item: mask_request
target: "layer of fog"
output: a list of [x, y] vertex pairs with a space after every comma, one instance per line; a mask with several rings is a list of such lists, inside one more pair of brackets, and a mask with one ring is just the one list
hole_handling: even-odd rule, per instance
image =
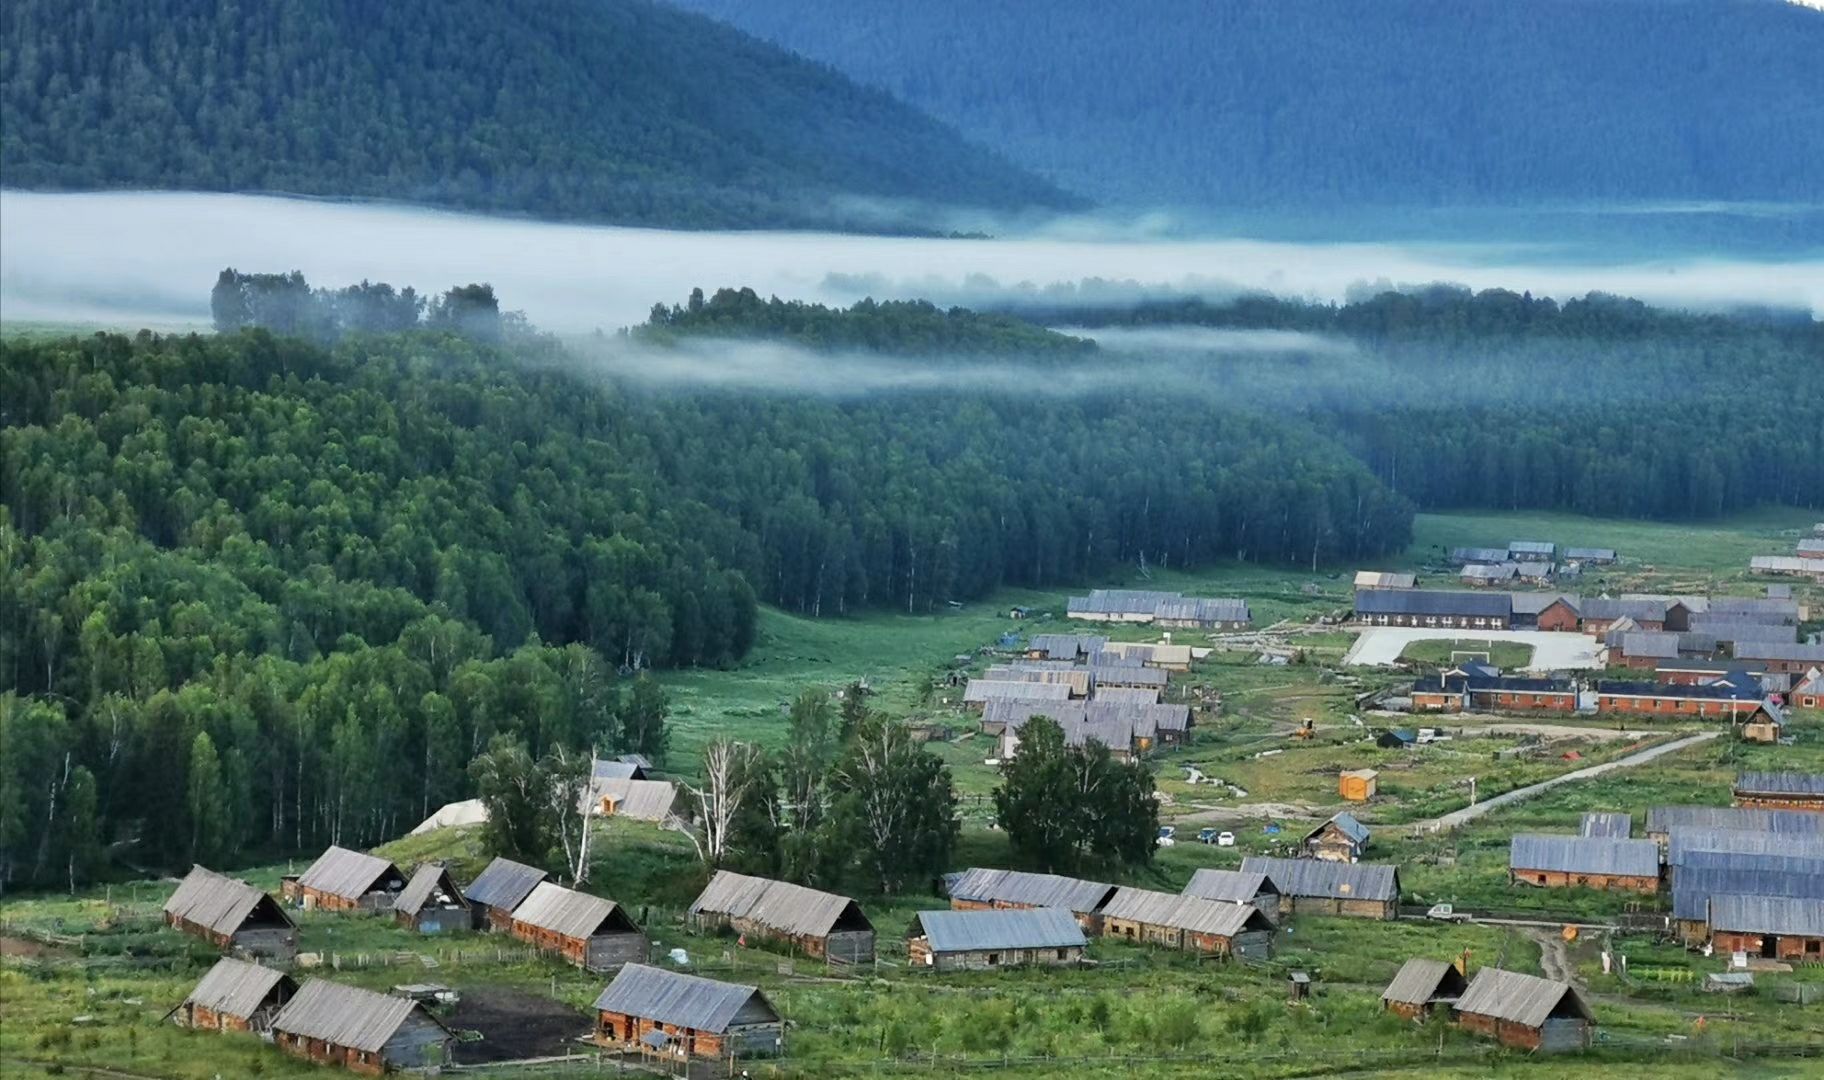
[[862, 290], [879, 298], [929, 297], [947, 304], [1025, 296], [1039, 302], [1079, 293], [1084, 282], [1118, 283], [1129, 292], [1226, 296], [1243, 289], [1339, 301], [1371, 284], [1450, 282], [1564, 297], [1599, 289], [1674, 306], [1781, 305], [1824, 312], [1824, 256], [1812, 250], [1783, 261], [1693, 259], [1628, 262], [1595, 250], [1566, 255], [1567, 245], [1498, 244], [1282, 243], [1230, 239], [1150, 240], [1033, 234], [986, 239], [948, 239], [767, 232], [694, 232], [555, 224], [382, 205], [212, 194], [160, 193], [0, 193], [0, 318], [152, 326], [208, 320], [208, 291], [222, 266], [263, 271], [299, 269], [320, 286], [368, 279], [433, 291], [474, 280], [494, 283], [504, 302], [547, 330], [579, 332], [640, 322], [654, 303], [679, 303], [693, 287], [750, 286], [762, 294], [846, 304]]

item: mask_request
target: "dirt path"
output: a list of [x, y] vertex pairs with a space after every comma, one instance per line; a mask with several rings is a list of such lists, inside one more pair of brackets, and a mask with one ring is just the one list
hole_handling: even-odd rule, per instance
[[1552, 980], [1569, 983], [1580, 990], [1585, 989], [1577, 978], [1575, 967], [1570, 957], [1568, 947], [1561, 934], [1542, 928], [1531, 928], [1524, 932], [1541, 946], [1540, 966], [1544, 977]]
[[1721, 735], [1721, 731], [1708, 731], [1688, 736], [1612, 761], [1572, 771], [1526, 787], [1516, 789], [1434, 819], [1414, 823], [1413, 828], [1433, 832], [1457, 827], [1502, 807], [1523, 801], [1559, 785], [1588, 779], [1611, 772], [1640, 765], [1713, 739]]

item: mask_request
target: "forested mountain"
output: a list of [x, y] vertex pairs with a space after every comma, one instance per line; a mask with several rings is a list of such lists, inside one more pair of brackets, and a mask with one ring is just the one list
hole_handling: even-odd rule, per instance
[[1525, 202], [1594, 199], [1814, 199], [1824, 180], [1824, 13], [1785, 4], [1735, 0], [1529, 0], [1519, 3], [1441, 3], [1436, 0], [1215, 0], [1189, 5], [1168, 0], [1054, 0], [1039, 13], [1019, 0], [767, 0], [677, 0], [884, 88], [1072, 190], [1115, 202], [1196, 206]]
[[845, 225], [851, 220], [831, 198], [847, 195], [1005, 208], [1066, 203], [1056, 190], [885, 94], [713, 21], [641, 0], [326, 0], [302, 4], [238, 4], [223, 0], [11, 0], [0, 8], [0, 169], [10, 187], [202, 189], [390, 198], [493, 211], [680, 226]]

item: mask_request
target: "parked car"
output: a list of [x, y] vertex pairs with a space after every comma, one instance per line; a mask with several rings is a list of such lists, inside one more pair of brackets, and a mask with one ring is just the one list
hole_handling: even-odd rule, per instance
[[1449, 903], [1440, 903], [1432, 906], [1426, 913], [1427, 919], [1452, 922], [1467, 922], [1472, 917], [1467, 913], [1456, 913], [1453, 905]]
[[1156, 840], [1157, 846], [1173, 846], [1175, 843], [1175, 826], [1161, 826]]
[[1232, 832], [1224, 831], [1217, 836], [1216, 842], [1218, 846], [1231, 847], [1235, 845], [1236, 841], [1236, 837]]
[[1214, 844], [1219, 831], [1212, 827], [1207, 827], [1200, 830], [1197, 837], [1198, 841], [1205, 844]]

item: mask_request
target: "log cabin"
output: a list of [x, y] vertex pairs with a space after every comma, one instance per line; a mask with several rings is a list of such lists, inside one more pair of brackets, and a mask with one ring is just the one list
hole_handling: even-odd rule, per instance
[[219, 949], [230, 949], [269, 959], [288, 961], [297, 955], [298, 931], [292, 919], [271, 896], [241, 880], [229, 878], [195, 865], [162, 908], [166, 925], [208, 941]]
[[593, 1039], [602, 1046], [639, 1049], [681, 1059], [699, 1058], [731, 1060], [782, 1055], [784, 1051], [785, 1021], [758, 987], [718, 981], [634, 963], [625, 965], [593, 1003], [597, 1017]]
[[1581, 993], [1567, 983], [1494, 968], [1482, 968], [1469, 982], [1455, 1006], [1460, 1028], [1495, 1039], [1504, 1045], [1535, 1052], [1558, 1052], [1586, 1049], [1592, 1044], [1595, 1015]]
[[409, 1069], [439, 1069], [446, 1061], [453, 1034], [438, 1020], [413, 1000], [318, 979], [308, 979], [272, 1021], [271, 1028], [274, 1043], [289, 1054], [320, 1064], [334, 1064], [368, 1076]]
[[226, 956], [217, 961], [179, 1006], [169, 1014], [177, 1024], [194, 1029], [266, 1032], [278, 1012], [297, 993], [298, 985], [289, 975], [275, 969]]
[[786, 882], [719, 870], [689, 908], [691, 922], [699, 932], [712, 933], [726, 926], [742, 934], [789, 944], [809, 956], [845, 963], [870, 963], [875, 959], [876, 939], [874, 927], [853, 899]]

